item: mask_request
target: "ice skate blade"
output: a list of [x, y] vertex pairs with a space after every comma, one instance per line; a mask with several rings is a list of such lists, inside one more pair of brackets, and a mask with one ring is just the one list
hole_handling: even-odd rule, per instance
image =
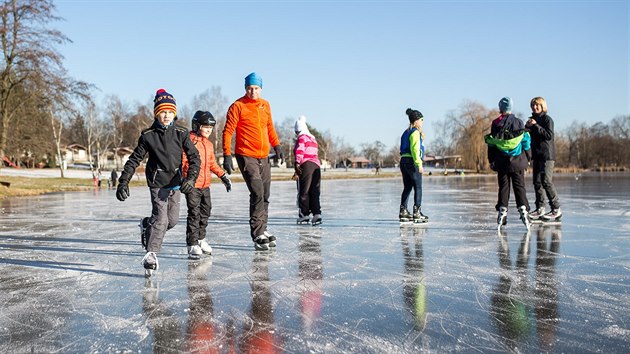
[[420, 227], [424, 226], [428, 224], [428, 221], [422, 222], [417, 222], [410, 221], [406, 222], [400, 222], [400, 226], [403, 227]]
[[312, 226], [317, 226], [322, 224], [322, 222], [320, 219], [319, 221], [314, 222], [313, 221]]
[[562, 225], [562, 222], [557, 220], [552, 220], [548, 221], [542, 220], [534, 220], [530, 222], [532, 226], [545, 226]]
[[193, 255], [189, 254], [188, 257], [189, 260], [198, 260], [202, 257], [199, 255]]
[[297, 221], [296, 224], [299, 225], [306, 225], [310, 224], [310, 220], [305, 220], [303, 221]]
[[254, 244], [256, 252], [257, 251], [264, 251], [269, 250], [269, 244], [264, 244], [260, 245], [258, 244]]

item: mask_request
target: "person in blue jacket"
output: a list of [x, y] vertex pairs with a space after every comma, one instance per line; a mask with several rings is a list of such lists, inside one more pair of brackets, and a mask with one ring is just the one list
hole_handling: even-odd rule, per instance
[[[422, 198], [422, 179], [423, 169], [424, 147], [423, 143], [424, 137], [422, 129], [424, 118], [420, 111], [409, 108], [405, 111], [409, 119], [409, 126], [403, 133], [401, 137], [400, 152], [401, 155], [400, 166], [403, 182], [403, 191], [401, 197], [399, 216], [400, 222], [405, 222], [412, 221], [415, 223], [423, 223], [428, 222], [428, 217], [421, 212]], [[407, 210], [408, 198], [413, 188], [414, 196], [413, 215]]]
[[521, 221], [529, 229], [530, 223], [528, 214], [529, 206], [525, 186], [525, 172], [531, 159], [531, 136], [526, 132], [524, 122], [511, 113], [513, 100], [509, 97], [503, 97], [499, 102], [500, 116], [493, 121], [491, 127], [491, 133], [483, 137], [488, 147], [488, 158], [492, 169], [497, 172], [499, 189], [498, 194], [498, 201], [495, 207], [498, 212], [497, 223], [499, 228], [507, 223], [507, 216], [510, 188], [510, 183], [514, 191], [515, 198]]

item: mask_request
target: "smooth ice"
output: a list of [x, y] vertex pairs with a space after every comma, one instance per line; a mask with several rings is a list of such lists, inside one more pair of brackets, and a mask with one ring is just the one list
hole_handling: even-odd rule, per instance
[[[139, 262], [144, 254], [139, 238], [138, 221], [150, 212], [148, 188], [133, 188], [127, 202], [117, 202], [112, 189], [0, 200], [0, 353], [151, 352], [245, 352], [249, 351], [301, 353], [357, 352], [368, 353], [401, 352], [595, 352], [614, 353], [627, 352], [630, 341], [630, 179], [628, 174], [555, 176], [564, 216], [562, 226], [534, 226], [529, 234], [519, 220], [515, 206], [511, 204], [505, 231], [497, 232], [494, 206], [497, 190], [495, 177], [424, 177], [424, 211], [431, 221], [422, 227], [401, 227], [396, 219], [402, 187], [401, 179], [329, 180], [322, 181], [323, 225], [316, 227], [296, 224], [296, 186], [294, 182], [272, 182], [269, 228], [278, 238], [278, 248], [269, 252], [256, 252], [249, 236], [247, 187], [237, 182], [229, 195], [219, 183], [212, 184], [213, 208], [207, 235], [214, 252], [198, 261], [187, 260], [185, 243], [185, 202], [182, 206], [180, 223], [168, 232], [159, 258], [160, 270], [148, 281]], [[529, 199], [533, 206], [533, 192], [528, 179]]]

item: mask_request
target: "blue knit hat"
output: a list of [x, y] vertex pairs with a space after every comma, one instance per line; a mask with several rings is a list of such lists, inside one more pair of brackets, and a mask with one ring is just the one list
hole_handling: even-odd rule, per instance
[[252, 85], [256, 85], [262, 88], [262, 79], [259, 75], [254, 72], [251, 72], [245, 79], [245, 87]]
[[511, 112], [512, 110], [512, 99], [509, 97], [503, 97], [499, 102], [498, 104], [500, 112], [503, 113]]

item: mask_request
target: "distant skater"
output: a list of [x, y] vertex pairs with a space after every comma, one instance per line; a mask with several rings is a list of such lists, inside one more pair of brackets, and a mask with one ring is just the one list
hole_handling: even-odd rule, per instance
[[[226, 172], [217, 164], [214, 151], [213, 143], [209, 138], [217, 121], [209, 111], [197, 111], [192, 119], [190, 138], [199, 152], [200, 160], [200, 170], [193, 190], [185, 195], [187, 204], [187, 214], [186, 241], [189, 258], [198, 260], [202, 254], [211, 255], [212, 249], [206, 239], [206, 231], [212, 208], [210, 186], [213, 173], [220, 178], [225, 187], [227, 192], [231, 192], [231, 182]], [[182, 169], [185, 178], [188, 174], [189, 164], [186, 154], [182, 154]]]
[[[314, 226], [322, 223], [320, 200], [321, 163], [318, 157], [318, 144], [316, 138], [309, 130], [306, 121], [306, 117], [300, 116], [295, 123], [294, 128], [297, 138], [294, 149], [295, 163], [295, 174], [298, 179], [298, 216], [297, 223], [299, 224], [311, 222]], [[312, 219], [309, 218], [312, 213]]]
[[512, 101], [511, 97], [504, 97], [498, 102], [500, 116], [493, 121], [491, 127], [491, 133], [483, 137], [488, 147], [488, 157], [492, 170], [497, 172], [499, 189], [498, 194], [498, 200], [495, 208], [498, 212], [497, 223], [499, 228], [507, 223], [507, 215], [510, 191], [510, 184], [512, 185], [521, 221], [529, 229], [529, 219], [528, 215], [529, 205], [526, 194], [524, 174], [531, 156], [530, 144], [531, 140], [530, 135], [526, 132], [523, 121], [511, 113]]
[[112, 169], [110, 177], [110, 184], [111, 188], [116, 188], [116, 187], [118, 176], [116, 169]]
[[[535, 220], [542, 219], [547, 221], [558, 220], [562, 217], [559, 199], [553, 181], [553, 173], [555, 162], [555, 156], [554, 121], [547, 113], [547, 105], [545, 99], [541, 97], [536, 97], [531, 100], [530, 105], [532, 111], [532, 115], [526, 123], [526, 127], [529, 131], [531, 136], [531, 142], [533, 166], [533, 181], [536, 199], [535, 204], [537, 209], [529, 214], [531, 220]], [[545, 195], [548, 199], [551, 211], [545, 214]]]
[[[179, 219], [181, 193], [190, 193], [194, 188], [195, 182], [199, 173], [200, 163], [199, 153], [190, 139], [188, 130], [174, 124], [177, 119], [176, 110], [176, 102], [173, 96], [161, 88], [156, 93], [154, 100], [154, 113], [155, 119], [151, 127], [142, 131], [136, 147], [125, 164], [119, 180], [116, 196], [118, 200], [123, 201], [130, 196], [128, 185], [136, 169], [148, 153], [148, 160], [146, 164], [146, 178], [150, 193], [152, 208], [151, 216], [143, 218], [140, 223], [141, 235], [141, 241], [147, 252], [141, 262], [145, 270], [145, 275], [150, 276], [159, 266], [157, 255], [161, 248], [166, 231], [174, 227]], [[182, 172], [182, 151], [186, 154], [188, 161], [188, 175], [184, 180]]]
[[[429, 217], [423, 214], [421, 210], [422, 202], [422, 183], [424, 148], [424, 135], [422, 130], [424, 118], [420, 111], [409, 108], [406, 111], [409, 121], [409, 126], [403, 133], [401, 137], [400, 152], [401, 156], [400, 163], [400, 167], [403, 183], [399, 215], [400, 222], [406, 222], [423, 223], [428, 222]], [[408, 199], [413, 189], [414, 194], [413, 215], [407, 210]]]
[[224, 170], [229, 174], [233, 171], [232, 150], [231, 144], [233, 135], [236, 134], [234, 152], [238, 166], [250, 193], [249, 200], [249, 214], [250, 234], [256, 250], [266, 250], [276, 246], [276, 236], [267, 230], [269, 201], [270, 196], [271, 174], [269, 155], [271, 146], [282, 164], [284, 159], [279, 140], [274, 126], [269, 102], [261, 97], [262, 84], [262, 78], [254, 72], [245, 77], [245, 95], [237, 100], [229, 107], [226, 117], [226, 122], [222, 137], [224, 158], [223, 165]]

